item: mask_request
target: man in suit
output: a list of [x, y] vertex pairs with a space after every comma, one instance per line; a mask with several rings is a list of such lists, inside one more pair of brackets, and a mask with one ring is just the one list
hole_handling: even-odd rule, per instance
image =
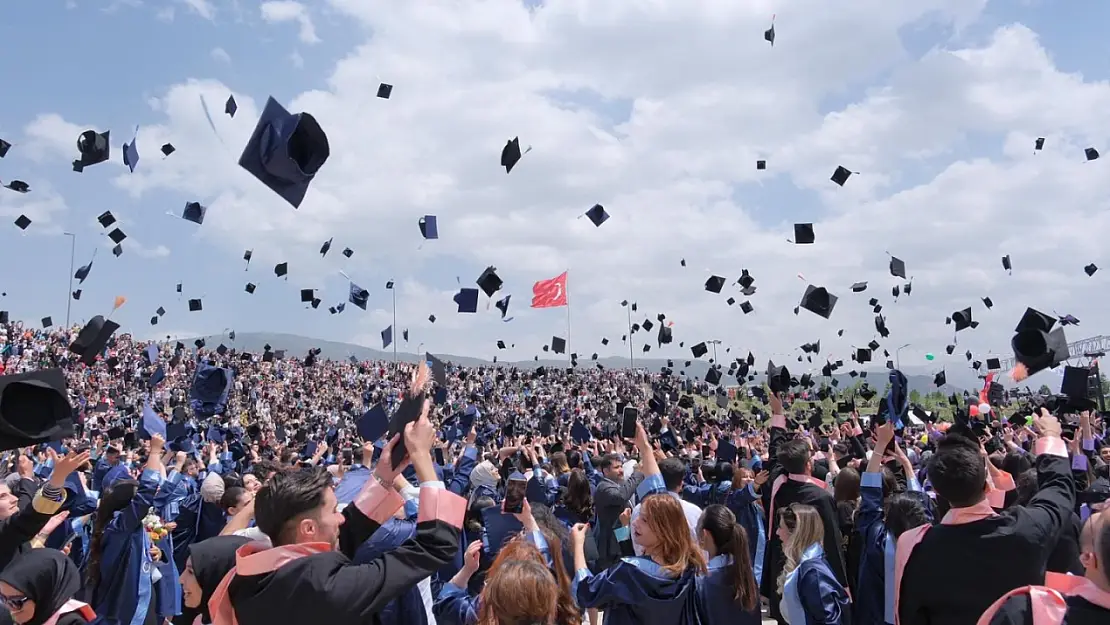
[[621, 556], [619, 544], [614, 531], [619, 525], [619, 516], [630, 505], [629, 501], [644, 478], [640, 471], [636, 471], [629, 478], [624, 478], [623, 465], [620, 456], [613, 454], [607, 454], [599, 460], [598, 468], [604, 476], [595, 489], [594, 499], [597, 521], [598, 569], [602, 570], [617, 562]]

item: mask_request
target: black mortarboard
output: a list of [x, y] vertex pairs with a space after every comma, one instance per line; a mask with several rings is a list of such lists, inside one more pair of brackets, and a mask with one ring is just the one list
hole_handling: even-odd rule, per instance
[[735, 298], [731, 297], [729, 297], [726, 301], [727, 304], [731, 306], [732, 305], [734, 305], [736, 301]]
[[[475, 313], [477, 309], [479, 293], [479, 289], [469, 288], [463, 288], [453, 297], [453, 301], [457, 304], [457, 313]], [[434, 322], [434, 316], [429, 318]]]
[[105, 228], [109, 227], [117, 221], [113, 214], [109, 211], [104, 211], [97, 219], [101, 226]]
[[12, 145], [8, 142], [0, 138], [0, 158], [5, 157]]
[[1092, 147], [1089, 147], [1084, 150], [1087, 161], [1092, 161], [1098, 159], [1100, 156], [1098, 150]]
[[970, 307], [952, 313], [951, 317], [955, 325], [955, 331], [960, 331], [971, 326], [972, 320], [972, 312]]
[[281, 277], [287, 275], [288, 269], [287, 262], [283, 262], [276, 265], [274, 269], [275, 274], [277, 277]]
[[773, 21], [770, 28], [765, 31], [764, 35], [765, 41], [769, 42], [773, 48], [775, 37], [775, 31]]
[[824, 287], [816, 287], [808, 285], [800, 303], [801, 307], [822, 317], [828, 319], [832, 312], [838, 299], [835, 295], [830, 294]]
[[788, 370], [785, 366], [778, 366], [774, 365], [773, 361], [769, 361], [767, 371], [767, 384], [769, 389], [774, 393], [782, 393], [790, 387], [790, 374]]
[[119, 257], [122, 255], [123, 251], [122, 245], [116, 244], [112, 249], [112, 253], [115, 257]]
[[170, 143], [166, 143], [161, 147], [161, 151], [164, 156], [168, 156], [172, 154], [172, 153], [176, 151], [175, 147]]
[[1034, 150], [1038, 151], [1043, 149], [1046, 138], [1040, 137], [1035, 139]]
[[831, 178], [831, 180], [840, 186], [843, 186], [852, 174], [852, 172], [842, 166], [838, 166]]
[[237, 110], [237, 104], [232, 93], [228, 98], [225, 104], [225, 113], [233, 118]]
[[476, 282], [479, 287], [488, 297], [491, 297], [502, 287], [503, 281], [497, 276], [495, 267], [489, 266], [483, 272]]
[[936, 387], [940, 387], [946, 384], [946, 375], [943, 370], [934, 376], [934, 384]]
[[501, 166], [505, 167], [507, 175], [521, 158], [521, 152], [518, 136], [508, 141], [502, 151], [500, 161]]
[[750, 275], [748, 269], [742, 269], [742, 274], [737, 283], [741, 285], [741, 287], [745, 288], [751, 287], [754, 282], [754, 278]]
[[432, 215], [428, 215], [421, 217], [418, 221], [418, 228], [423, 238], [427, 240], [434, 240], [438, 239], [438, 229], [436, 216]]
[[855, 360], [860, 363], [865, 363], [871, 361], [871, 350], [867, 348], [857, 348], [855, 356]]
[[857, 282], [853, 284], [851, 288], [852, 292], [858, 293], [865, 291], [867, 287], [867, 282], [863, 281], [861, 282]]
[[343, 255], [347, 258], [351, 258], [353, 255], [354, 251], [350, 248], [348, 247], [343, 250]]
[[22, 230], [26, 230], [26, 229], [33, 221], [24, 215], [22, 213], [14, 222], [16, 226]]
[[380, 83], [377, 92], [377, 98], [388, 99], [390, 98], [393, 87], [392, 85], [385, 83]]
[[323, 243], [319, 251], [322, 256], [326, 256], [326, 255], [330, 250], [333, 240], [333, 238], [329, 238], [328, 240]]
[[183, 289], [183, 284], [181, 283], [177, 283], [176, 286], [176, 292], [178, 293], [182, 293]]
[[30, 190], [28, 183], [20, 180], [12, 180], [4, 186], [9, 189], [16, 192], [21, 193], [28, 193]]
[[708, 351], [706, 343], [702, 342], [690, 348], [694, 358], [699, 358], [705, 355]]
[[899, 285], [894, 285], [892, 288], [892, 295], [895, 299], [896, 298], [898, 297], [900, 293], [900, 289]]
[[196, 312], [202, 310], [202, 299], [188, 299], [188, 308], [190, 312]]
[[114, 228], [108, 235], [109, 237], [114, 243], [119, 244], [128, 237], [118, 228]]
[[81, 295], [82, 293], [82, 289], [78, 289], [74, 291], [71, 294], [74, 300], [80, 300]]
[[254, 293], [256, 289], [256, 285], [252, 283], [247, 283], [245, 287], [245, 291], [250, 294]]
[[558, 337], [553, 337], [551, 343], [551, 349], [554, 353], [561, 354], [565, 353], [565, 348], [566, 346], [565, 339]]
[[313, 178], [330, 156], [330, 147], [326, 134], [312, 115], [307, 113], [291, 114], [270, 96], [254, 130], [239, 159], [239, 165], [296, 208], [300, 206]]
[[1024, 365], [1030, 376], [1046, 368], [1054, 367], [1068, 359], [1069, 352], [1063, 327], [1052, 330], [1057, 320], [1029, 307], [1016, 328], [1011, 344], [1017, 361]]
[[757, 170], [765, 170], [766, 168], [766, 161], [764, 160], [757, 160], [756, 163]]
[[308, 303], [312, 301], [315, 297], [314, 293], [314, 289], [300, 289], [300, 301], [304, 303]]
[[1009, 255], [1004, 255], [1001, 260], [1003, 268], [1008, 271], [1012, 273], [1012, 269], [1011, 260]]
[[740, 307], [744, 314], [749, 314], [754, 311], [754, 308], [750, 301], [745, 301], [740, 304]]
[[812, 223], [798, 223], [794, 225], [794, 244], [811, 244], [815, 242], [815, 235]]
[[110, 158], [110, 130], [100, 134], [93, 130], [87, 130], [78, 137], [77, 146], [80, 156], [78, 160], [73, 161], [73, 171], [82, 172], [84, 168], [90, 166], [105, 162]]
[[999, 358], [987, 358], [986, 362], [988, 370], [996, 370], [1001, 368], [1001, 363]]
[[725, 283], [725, 278], [714, 275], [707, 279], [705, 286], [705, 290], [715, 293], [720, 293]]
[[106, 319], [101, 315], [97, 315], [91, 318], [68, 348], [71, 353], [80, 355], [80, 361], [87, 365], [92, 365], [95, 361], [96, 357], [102, 353], [114, 333], [120, 326], [116, 322]]
[[892, 256], [889, 264], [889, 268], [891, 275], [905, 279], [906, 277], [906, 270], [904, 261]]
[[187, 202], [182, 214], [182, 219], [195, 223], [199, 225], [203, 224], [204, 219], [207, 211], [207, 207], [203, 206], [198, 202]]
[[1092, 263], [1084, 267], [1085, 273], [1090, 277], [1094, 275], [1097, 272], [1098, 268], [1094, 263]]
[[585, 214], [596, 227], [600, 227], [604, 222], [608, 220], [609, 216], [601, 204], [596, 204], [585, 213]]
[[1095, 406], [1089, 398], [1089, 380], [1091, 373], [1091, 369], [1084, 367], [1077, 367], [1067, 366], [1064, 370], [1060, 390], [1060, 394], [1067, 396], [1071, 406], [1078, 410], [1090, 409]]
[[715, 367], [712, 367], [707, 371], [704, 379], [707, 384], [715, 385], [719, 384], [722, 376], [721, 372]]
[[36, 445], [44, 442], [60, 440], [74, 435], [73, 411], [67, 399], [66, 380], [63, 372], [59, 369], [48, 369], [0, 377], [0, 450], [8, 450]]
[[52, 319], [49, 315], [41, 319], [41, 322], [44, 329], [48, 329], [48, 328], [52, 327]]
[[993, 302], [990, 297], [983, 297], [982, 300], [986, 308], [991, 309], [993, 306]]

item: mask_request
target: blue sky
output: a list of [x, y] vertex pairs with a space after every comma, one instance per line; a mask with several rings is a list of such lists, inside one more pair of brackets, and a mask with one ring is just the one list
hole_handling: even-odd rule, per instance
[[[835, 11], [810, 2], [720, 11], [747, 33], [736, 65], [793, 117], [770, 129], [768, 111], [752, 110], [753, 135], [732, 140], [737, 149], [782, 150], [765, 177], [745, 169], [728, 180], [716, 148], [676, 169], [699, 130], [681, 130], [705, 114], [682, 97], [711, 91], [723, 78], [697, 76], [699, 50], [691, 50], [683, 88], [665, 97], [668, 67], [645, 71], [613, 58], [571, 59], [575, 36], [598, 38], [599, 29], [650, 47], [656, 8], [569, 10], [567, 2], [530, 3], [531, 15], [501, 0], [467, 8], [435, 0], [423, 11], [400, 3], [304, 2], [319, 42], [307, 42], [298, 21], [267, 22], [257, 0], [215, 3], [208, 17], [195, 9], [204, 0], [51, 0], [13, 3], [0, 26], [9, 59], [0, 69], [8, 96], [0, 113], [0, 136], [17, 145], [0, 164], [0, 180], [25, 179], [34, 189], [26, 198], [3, 192], [0, 215], [12, 220], [33, 201], [55, 208], [22, 235], [12, 226], [0, 230], [7, 264], [0, 307], [23, 319], [64, 319], [70, 257], [66, 231], [77, 233], [76, 266], [97, 254], [94, 270], [72, 312], [75, 321], [108, 311], [115, 294], [130, 298], [115, 318], [144, 337], [154, 334], [147, 321], [159, 305], [171, 310], [157, 330], [173, 333], [272, 330], [374, 344], [391, 313], [384, 281], [396, 275], [408, 288], [400, 327], [423, 327], [428, 342], [486, 357], [498, 337], [523, 346], [509, 357], [527, 359], [566, 324], [561, 313], [525, 310], [531, 283], [571, 266], [578, 352], [593, 352], [601, 335], [617, 339], [617, 355], [624, 313], [613, 302], [631, 296], [652, 313], [671, 311], [683, 329], [738, 327], [734, 345], [782, 332], [782, 351], [851, 323], [839, 319], [822, 326], [788, 315], [800, 288], [794, 274], [847, 285], [859, 278], [861, 262], [888, 291], [882, 258], [882, 228], [913, 229], [892, 224], [850, 227], [860, 207], [924, 214], [902, 206], [909, 190], [928, 194], [955, 162], [1024, 166], [1010, 142], [1059, 131], [1062, 143], [1096, 143], [1105, 128], [1083, 137], [1065, 119], [1055, 127], [1029, 113], [1004, 129], [936, 128], [937, 146], [924, 137], [859, 134], [838, 155], [832, 126], [867, 109], [884, 90], [906, 91], [940, 49], [990, 51], [1002, 30], [1018, 24], [1032, 32], [1058, 74], [1077, 74], [1092, 93], [1110, 77], [1102, 24], [1110, 23], [1110, 5], [1098, 2], [993, 1], [977, 10], [946, 0], [931, 0], [925, 9], [898, 2]], [[171, 159], [200, 158], [180, 151], [195, 145], [226, 170], [268, 95], [291, 107], [316, 102], [336, 144], [382, 116], [397, 134], [386, 137], [381, 128], [356, 136], [397, 162], [366, 161], [366, 171], [397, 182], [355, 191], [362, 152], [335, 150], [323, 173], [337, 177], [321, 183], [329, 202], [310, 196], [298, 212], [242, 181], [148, 179], [140, 194], [122, 169], [120, 147], [136, 126], [159, 129], [140, 143], [140, 173], [186, 176], [161, 161], [159, 136], [180, 146]], [[923, 288], [901, 326], [916, 335], [919, 319], [942, 320], [956, 305], [996, 286], [997, 273], [946, 289], [940, 282], [967, 247], [938, 241], [911, 259]], [[234, 91], [250, 100], [234, 120], [218, 119], [226, 148], [166, 108], [170, 92], [192, 80]], [[26, 130], [47, 113], [79, 126], [112, 131], [112, 162], [77, 175], [66, 158]], [[516, 308], [511, 328], [489, 313], [430, 327], [425, 316], [452, 317], [450, 292], [492, 264], [502, 269]], [[761, 261], [782, 270], [757, 304], [759, 329], [701, 292], [704, 271], [732, 274]], [[844, 47], [845, 81], [830, 76], [811, 88], [790, 74], [774, 85], [760, 72], [790, 55], [819, 55], [823, 40]], [[866, 260], [838, 257], [839, 250], [776, 248], [793, 222], [826, 220], [842, 244], [876, 248]], [[449, 131], [480, 127], [492, 167], [475, 177], [452, 136], [431, 126], [438, 119]], [[371, 291], [371, 312], [330, 316], [323, 308], [343, 299], [346, 284], [337, 271], [346, 270]], [[496, 170], [496, 154], [507, 135], [529, 133], [521, 142], [544, 141], [508, 179]], [[822, 185], [834, 167], [853, 153], [876, 162], [843, 191]], [[579, 221], [546, 222], [554, 212], [579, 213], [596, 200], [612, 208], [613, 221], [595, 232]], [[122, 259], [114, 259], [95, 217], [111, 209], [129, 236]], [[165, 215], [192, 200], [212, 203], [211, 221], [201, 228]], [[534, 103], [510, 124], [481, 100], [493, 93]], [[415, 217], [439, 212], [445, 241], [420, 246]], [[713, 18], [675, 25], [675, 43], [715, 35]], [[960, 338], [982, 353], [1006, 351], [1008, 320], [987, 338]], [[870, 36], [895, 42], [862, 67], [851, 45]], [[298, 304], [297, 291], [308, 286], [324, 290], [324, 306], [313, 312]], [[396, 85], [396, 97], [385, 103], [354, 92], [375, 89], [379, 77]], [[858, 328], [852, 344], [867, 343], [870, 311], [849, 303]], [[977, 75], [1009, 80], [1023, 61], [1006, 66], [976, 65]], [[915, 339], [938, 353], [951, 336], [940, 326]], [[778, 13], [776, 47], [768, 51], [760, 36], [770, 13]], [[293, 271], [288, 284], [273, 279], [272, 266], [287, 259]], [[1016, 319], [1030, 298], [1018, 293], [1004, 314]], [[203, 296], [205, 313], [189, 315], [184, 299]], [[1040, 292], [1039, 306], [1081, 306]], [[314, 251], [331, 235], [336, 249], [322, 262]], [[661, 294], [663, 279], [688, 283], [673, 293]], [[1000, 245], [1023, 240], [1013, 232], [991, 236]], [[670, 233], [674, 245], [659, 243], [677, 221], [690, 229]], [[245, 247], [256, 251], [249, 273], [240, 258]], [[982, 252], [984, 268], [1002, 254], [992, 248]], [[688, 257], [693, 270], [678, 274], [677, 257]], [[247, 280], [261, 285], [253, 297], [241, 292]], [[721, 102], [721, 108], [739, 111], [754, 104]], [[337, 254], [347, 245], [357, 250], [350, 262]], [[658, 351], [659, 356], [683, 357], [675, 346]], [[254, 206], [237, 221], [231, 206]], [[952, 89], [974, 91], [952, 77]], [[1047, 274], [1020, 288], [1035, 290]], [[663, 119], [686, 104], [691, 112]], [[797, 42], [795, 33], [824, 38]]]

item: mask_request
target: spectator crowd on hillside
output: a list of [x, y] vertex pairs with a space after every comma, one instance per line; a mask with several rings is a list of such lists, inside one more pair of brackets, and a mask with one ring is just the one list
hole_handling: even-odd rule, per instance
[[759, 625], [765, 617], [788, 625], [1083, 625], [1110, 622], [1110, 431], [1088, 401], [1028, 402], [1004, 419], [990, 407], [989, 378], [981, 396], [955, 402], [956, 419], [942, 424], [910, 403], [904, 376], [892, 369], [877, 415], [862, 420], [843, 395], [836, 415], [822, 414], [796, 379], [768, 379], [749, 411], [733, 409], [712, 380], [693, 381], [673, 373], [598, 368], [459, 367], [429, 354], [421, 364], [324, 360], [318, 353], [245, 352], [221, 345], [140, 342], [95, 319], [89, 327], [38, 330], [14, 321], [0, 325], [0, 621], [28, 625], [272, 624], [277, 623], [492, 625]]

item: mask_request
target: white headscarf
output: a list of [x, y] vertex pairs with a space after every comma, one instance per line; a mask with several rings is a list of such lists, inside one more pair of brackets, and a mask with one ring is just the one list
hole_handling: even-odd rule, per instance
[[470, 474], [470, 480], [472, 487], [476, 488], [480, 486], [484, 486], [495, 490], [498, 480], [497, 473], [497, 469], [490, 461], [486, 460], [478, 464]]

